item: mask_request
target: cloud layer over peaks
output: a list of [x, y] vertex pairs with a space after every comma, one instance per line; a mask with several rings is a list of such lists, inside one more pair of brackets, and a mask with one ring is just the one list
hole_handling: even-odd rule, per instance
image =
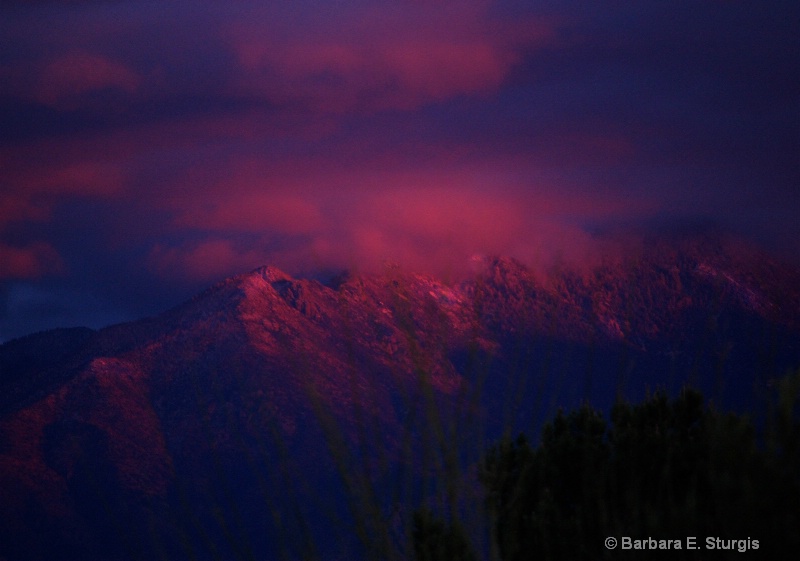
[[785, 256], [800, 255], [800, 109], [800, 39], [795, 29], [800, 10], [793, 2], [642, 1], [638, 3], [442, 1], [254, 2], [100, 0], [81, 2], [5, 2], [0, 9], [0, 283], [0, 341], [37, 329], [80, 323], [97, 325], [157, 312], [220, 278], [270, 263], [294, 273], [343, 268], [375, 268], [388, 261], [442, 275], [458, 275], [474, 253], [503, 253], [543, 268], [556, 259], [581, 264], [596, 258], [598, 230], [697, 221], [730, 229]]

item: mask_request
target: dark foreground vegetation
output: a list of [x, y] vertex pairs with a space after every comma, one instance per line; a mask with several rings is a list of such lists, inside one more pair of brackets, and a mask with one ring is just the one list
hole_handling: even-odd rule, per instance
[[[479, 466], [479, 478], [485, 493], [485, 515], [491, 536], [483, 551], [455, 513], [435, 514], [424, 508], [414, 515], [413, 548], [417, 561], [496, 559], [507, 561], [530, 560], [655, 559], [792, 559], [800, 552], [800, 372], [776, 383], [774, 400], [764, 418], [753, 419], [739, 414], [719, 412], [696, 391], [688, 388], [673, 400], [658, 392], [637, 405], [619, 403], [612, 408], [609, 420], [587, 404], [569, 413], [561, 412], [544, 427], [537, 445], [525, 436], [504, 439], [489, 450]], [[605, 539], [616, 538], [616, 548], [607, 549]]]

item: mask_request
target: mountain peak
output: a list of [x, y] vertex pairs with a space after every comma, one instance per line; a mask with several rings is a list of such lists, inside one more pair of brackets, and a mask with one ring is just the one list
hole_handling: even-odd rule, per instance
[[512, 257], [495, 255], [474, 255], [470, 260], [471, 268], [474, 275], [478, 278], [484, 280], [490, 280], [494, 282], [503, 282], [509, 279], [526, 279], [532, 276], [531, 270], [522, 262]]
[[272, 265], [265, 265], [252, 271], [246, 276], [253, 277], [258, 277], [270, 284], [283, 281], [290, 281], [294, 280], [292, 276], [289, 275], [280, 269]]
[[[58, 548], [73, 547], [72, 559], [106, 559], [113, 555], [94, 554], [83, 545], [109, 535], [108, 515], [158, 555], [162, 537], [172, 548], [170, 558], [183, 559], [175, 528], [189, 536], [197, 528], [214, 528], [219, 516], [216, 488], [225, 489], [240, 512], [260, 512], [264, 505], [296, 504], [283, 483], [285, 473], [301, 473], [304, 489], [297, 489], [297, 503], [316, 514], [316, 497], [326, 494], [337, 468], [389, 466], [429, 434], [440, 441], [507, 432], [534, 423], [544, 410], [586, 399], [609, 404], [618, 396], [634, 396], [659, 385], [675, 389], [691, 379], [722, 401], [748, 403], [757, 388], [799, 363], [800, 272], [736, 246], [662, 243], [643, 246], [582, 273], [565, 268], [545, 274], [507, 256], [475, 256], [471, 278], [453, 284], [392, 266], [381, 274], [291, 275], [272, 265], [224, 280], [189, 301], [153, 318], [94, 331], [62, 331], [26, 338], [0, 347], [0, 522], [0, 558], [39, 559], [53, 556], [15, 555], [42, 543], [40, 527], [47, 528]], [[359, 459], [346, 466], [324, 455], [330, 449], [355, 451]], [[264, 536], [263, 518], [254, 517], [243, 526], [250, 536]], [[189, 506], [197, 521], [172, 520]], [[94, 506], [88, 498], [100, 494], [105, 502]], [[272, 555], [265, 539], [258, 554]], [[215, 552], [224, 542], [208, 541]]]

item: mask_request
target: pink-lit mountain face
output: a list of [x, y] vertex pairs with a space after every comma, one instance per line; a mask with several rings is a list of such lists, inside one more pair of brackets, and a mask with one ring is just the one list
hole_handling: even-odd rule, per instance
[[226, 280], [158, 317], [98, 330], [56, 330], [9, 342], [0, 349], [0, 559], [129, 559], [348, 558], [352, 555], [383, 557], [404, 550], [409, 512], [439, 492], [425, 480], [470, 481], [470, 469], [486, 445], [505, 431], [533, 429], [557, 407], [569, 407], [585, 399], [603, 408], [620, 396], [634, 399], [659, 386], [672, 391], [689, 381], [721, 403], [753, 409], [767, 393], [772, 380], [800, 362], [800, 273], [753, 250], [715, 241], [693, 239], [675, 243], [651, 242], [624, 258], [610, 259], [590, 270], [535, 273], [510, 258], [474, 258], [474, 276], [454, 285], [391, 267], [379, 275], [344, 274], [326, 281], [293, 278], [270, 266]]

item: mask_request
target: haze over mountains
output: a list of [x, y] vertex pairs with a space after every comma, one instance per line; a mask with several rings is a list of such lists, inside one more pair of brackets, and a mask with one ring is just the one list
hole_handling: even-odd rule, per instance
[[472, 276], [453, 285], [392, 266], [380, 274], [341, 274], [318, 280], [295, 278], [268, 266], [220, 282], [189, 301], [154, 317], [97, 330], [81, 328], [47, 331], [0, 345], [0, 559], [65, 559], [220, 559], [389, 557], [403, 554], [412, 509], [451, 492], [430, 482], [445, 474], [450, 484], [470, 487], [470, 469], [486, 446], [505, 432], [532, 429], [559, 407], [571, 407], [585, 400], [605, 409], [618, 397], [637, 399], [659, 386], [673, 391], [690, 382], [721, 406], [757, 410], [774, 380], [800, 364], [800, 271], [720, 236], [647, 241], [640, 248], [582, 270], [561, 269], [544, 276], [507, 257], [474, 257]]

